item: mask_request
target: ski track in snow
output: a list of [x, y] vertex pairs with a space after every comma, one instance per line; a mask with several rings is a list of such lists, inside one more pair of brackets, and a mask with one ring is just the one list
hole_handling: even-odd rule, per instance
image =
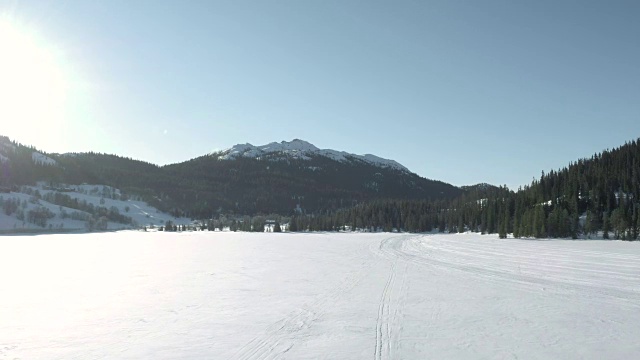
[[[34, 245], [19, 245], [20, 236], [0, 241], [0, 282], [5, 283], [9, 301], [0, 299], [0, 307], [20, 315], [0, 321], [0, 360], [19, 358], [86, 358], [87, 353], [104, 358], [224, 358], [241, 360], [367, 358], [376, 360], [408, 358], [498, 358], [627, 359], [640, 357], [640, 244], [611, 241], [521, 240], [478, 235], [362, 234], [265, 235], [217, 233], [180, 234], [178, 239], [147, 234], [123, 258], [138, 277], [129, 278], [129, 271], [122, 270], [104, 294], [131, 294], [130, 300], [144, 301], [144, 306], [131, 313], [117, 313], [110, 320], [100, 317], [101, 298], [87, 297], [76, 305], [89, 307], [75, 311], [63, 307], [63, 296], [55, 306], [71, 315], [67, 329], [99, 329], [95, 339], [80, 331], [63, 337], [55, 332], [35, 334], [17, 320], [22, 316], [47, 329], [56, 329], [51, 323], [40, 323], [28, 313], [47, 314], [49, 302], [20, 297], [24, 285], [10, 274], [35, 266], [16, 259], [15, 253]], [[90, 258], [45, 277], [41, 286], [37, 273], [27, 274], [34, 294], [40, 286], [56, 294], [85, 294], [71, 286], [76, 281], [89, 285], [93, 280], [72, 270], [79, 264], [92, 271]], [[131, 244], [140, 235], [121, 233], [81, 242], [77, 236], [77, 259], [92, 253], [96, 260], [101, 253], [95, 246], [107, 248], [112, 257], [125, 252], [109, 243]], [[168, 303], [148, 294], [175, 292], [170, 286], [163, 290], [161, 277], [137, 296], [137, 291], [157, 269], [165, 269], [166, 280], [180, 273], [165, 264], [173, 260], [188, 277], [173, 280], [182, 295]], [[148, 256], [147, 251], [160, 239], [171, 250]], [[124, 348], [120, 339], [130, 333], [139, 339]], [[56, 284], [61, 275], [77, 280]], [[62, 355], [54, 357], [46, 351], [52, 347]], [[45, 242], [55, 252], [54, 237]], [[119, 287], [127, 279], [133, 279], [130, 287]], [[29, 309], [24, 300], [31, 303], [44, 308]], [[39, 263], [54, 256], [32, 260]], [[183, 262], [170, 251], [182, 254]], [[108, 274], [108, 266], [97, 274]], [[109, 323], [119, 329], [110, 332]]]
[[[478, 242], [460, 241], [439, 241], [434, 237], [413, 236], [390, 238], [382, 241], [378, 249], [394, 262], [382, 295], [378, 317], [375, 353], [374, 359], [391, 359], [396, 347], [400, 346], [397, 338], [389, 335], [399, 331], [397, 320], [389, 321], [389, 308], [395, 305], [390, 300], [396, 274], [397, 263], [413, 264], [421, 268], [431, 269], [435, 273], [459, 273], [468, 278], [470, 282], [479, 281], [498, 287], [514, 286], [527, 292], [538, 294], [548, 294], [546, 298], [563, 298], [567, 301], [577, 298], [581, 298], [610, 307], [612, 302], [631, 311], [637, 311], [640, 307], [640, 256], [636, 254], [618, 254], [601, 251], [578, 250], [553, 252], [553, 241], [539, 242], [552, 248], [544, 251], [537, 249], [516, 249], [522, 245], [534, 240], [511, 240], [509, 244], [516, 247], [505, 247], [505, 242], [497, 241]], [[622, 281], [630, 286], [621, 288], [610, 285], [614, 280]], [[499, 319], [508, 326], [511, 319]], [[419, 340], [420, 338], [406, 338], [403, 340]], [[552, 345], [557, 345], [560, 340], [556, 339]], [[602, 269], [603, 262], [607, 268]]]
[[389, 277], [382, 293], [378, 312], [376, 328], [376, 345], [374, 355], [375, 360], [390, 358], [391, 349], [390, 348], [391, 344], [390, 343], [391, 326], [390, 321], [391, 294], [394, 284], [396, 275], [395, 264], [393, 264], [390, 269]]
[[[401, 266], [394, 262], [390, 268], [389, 275], [381, 296], [376, 324], [376, 344], [374, 354], [374, 360], [390, 359], [394, 359], [394, 354], [399, 352], [397, 348], [399, 344], [398, 340], [401, 329], [404, 300], [406, 299], [407, 287], [406, 283], [407, 279], [408, 265]], [[399, 288], [397, 291], [396, 279], [398, 274], [397, 267], [401, 267], [401, 278]]]
[[[394, 256], [390, 256], [384, 249], [390, 241], [393, 241], [393, 237], [381, 240], [376, 253], [380, 256], [384, 257], [391, 262], [389, 269], [389, 275], [381, 294], [376, 321], [376, 341], [374, 353], [374, 360], [392, 359], [401, 325], [401, 318], [404, 295], [407, 291], [406, 284], [408, 265], [398, 265], [398, 258]], [[401, 280], [400, 289], [396, 291], [397, 267], [401, 267]], [[408, 237], [404, 236], [400, 240], [401, 242]]]
[[[272, 325], [265, 333], [242, 348], [233, 358], [246, 360], [278, 358], [294, 347], [305, 336], [295, 336], [308, 329], [322, 316], [323, 310], [340, 296], [344, 296], [358, 286], [364, 276], [368, 276], [371, 266], [381, 266], [388, 269], [384, 286], [379, 296], [375, 328], [374, 360], [391, 359], [402, 353], [402, 343], [422, 339], [415, 336], [404, 336], [402, 326], [407, 293], [414, 290], [409, 285], [410, 271], [431, 271], [435, 276], [458, 273], [472, 281], [487, 283], [497, 287], [512, 286], [530, 293], [547, 293], [549, 298], [564, 298], [568, 301], [578, 296], [605, 304], [610, 300], [615, 300], [618, 305], [634, 308], [640, 308], [640, 288], [635, 284], [640, 275], [640, 257], [636, 254], [617, 254], [598, 251], [580, 250], [554, 252], [553, 246], [549, 249], [518, 249], [523, 245], [531, 245], [533, 240], [510, 240], [508, 248], [502, 241], [473, 242], [469, 241], [446, 241], [450, 239], [456, 239], [456, 235], [442, 237], [418, 235], [396, 235], [382, 240], [377, 244], [370, 246], [370, 250], [380, 261], [367, 263], [355, 277], [351, 275], [337, 288], [329, 294], [322, 296], [307, 309], [300, 310]], [[632, 288], [624, 289], [608, 286], [611, 277], [629, 282]], [[432, 308], [431, 318], [437, 320], [445, 309]], [[552, 241], [538, 243], [540, 245], [553, 245]], [[505, 318], [500, 320], [508, 324], [514, 320]], [[606, 269], [601, 268], [601, 262], [609, 263]]]
[[278, 359], [292, 348], [299, 339], [309, 335], [304, 332], [312, 327], [315, 321], [322, 317], [326, 310], [332, 306], [339, 297], [344, 297], [352, 291], [367, 274], [367, 271], [377, 263], [376, 259], [370, 259], [364, 262], [358, 271], [350, 274], [335, 288], [328, 293], [319, 295], [313, 303], [300, 309], [294, 311], [271, 325], [259, 336], [254, 338], [234, 355], [231, 359], [248, 360]]
[[[528, 251], [521, 253], [509, 253], [488, 247], [487, 244], [464, 244], [448, 243], [443, 247], [423, 240], [403, 242], [396, 241], [391, 242], [384, 250], [407, 261], [420, 265], [440, 267], [449, 271], [457, 271], [497, 283], [509, 282], [523, 285], [530, 291], [548, 290], [552, 288], [573, 293], [581, 292], [628, 301], [629, 306], [640, 307], [640, 294], [638, 286], [629, 290], [607, 286], [610, 276], [637, 284], [640, 272], [627, 270], [640, 270], [640, 260], [637, 256], [611, 255], [604, 252], [590, 252], [580, 251], [560, 254], [549, 252]], [[607, 270], [593, 267], [605, 259], [616, 259]], [[573, 260], [577, 255], [588, 255], [593, 261]], [[526, 266], [524, 273], [521, 266]]]

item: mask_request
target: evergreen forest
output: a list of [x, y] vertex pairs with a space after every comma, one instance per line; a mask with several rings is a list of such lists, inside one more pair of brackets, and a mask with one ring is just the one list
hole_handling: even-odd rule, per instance
[[287, 159], [241, 159], [221, 162], [215, 153], [177, 164], [161, 166], [113, 155], [91, 153], [69, 154], [46, 154], [57, 162], [56, 166], [37, 163], [33, 156], [37, 150], [0, 137], [0, 190], [6, 192], [25, 184], [46, 181], [54, 188], [67, 184], [103, 184], [117, 188], [175, 216], [185, 216], [209, 225], [214, 222], [234, 230], [262, 229], [253, 223], [276, 219], [288, 231], [352, 231], [461, 232], [470, 231], [505, 236], [544, 238], [588, 238], [597, 236], [607, 239], [638, 240], [640, 228], [640, 140], [633, 140], [619, 147], [576, 161], [561, 169], [544, 172], [529, 184], [516, 190], [488, 184], [458, 187], [439, 181], [422, 178], [413, 173], [381, 168], [358, 162], [342, 163], [319, 157], [306, 161]]
[[443, 232], [457, 232], [472, 231], [484, 233], [498, 233], [502, 238], [512, 233], [514, 237], [557, 238], [588, 238], [598, 233], [606, 239], [638, 240], [640, 224], [640, 143], [635, 139], [616, 149], [604, 151], [587, 159], [582, 159], [556, 171], [543, 172], [539, 179], [534, 179], [531, 184], [512, 192], [505, 186], [497, 187], [485, 184], [467, 187], [462, 195], [452, 200], [398, 200], [374, 201], [329, 214], [297, 216], [292, 219], [291, 230], [326, 231], [348, 229], [365, 229], [374, 231]]

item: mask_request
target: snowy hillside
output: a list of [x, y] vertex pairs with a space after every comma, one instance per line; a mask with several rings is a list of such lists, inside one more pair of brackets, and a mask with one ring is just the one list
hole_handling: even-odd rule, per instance
[[366, 234], [293, 234], [213, 232], [129, 232], [11, 237], [0, 240], [0, 310], [0, 359], [384, 359], [640, 359], [640, 246], [634, 242], [500, 239], [496, 236], [471, 234], [450, 235]]
[[142, 201], [130, 199], [122, 195], [118, 189], [102, 185], [75, 185], [52, 188], [40, 182], [37, 186], [22, 186], [19, 190], [6, 193], [0, 193], [0, 231], [7, 232], [29, 230], [106, 230], [140, 228], [146, 226], [162, 226], [168, 221], [177, 224], [189, 224], [191, 220], [184, 218], [177, 218], [161, 212]]
[[255, 146], [249, 143], [236, 145], [229, 149], [220, 152], [221, 156], [219, 158], [223, 160], [231, 160], [240, 157], [255, 158], [259, 158], [268, 154], [281, 154], [296, 159], [307, 160], [312, 156], [323, 156], [336, 161], [347, 162], [355, 159], [380, 167], [392, 168], [403, 171], [410, 172], [407, 168], [393, 160], [385, 159], [371, 154], [359, 155], [328, 149], [320, 149], [313, 145], [305, 141], [299, 139], [295, 139], [289, 142], [283, 141], [279, 143], [275, 142], [260, 146]]
[[33, 152], [32, 155], [32, 161], [36, 164], [40, 165], [53, 166], [57, 165], [56, 161], [42, 154], [37, 152]]
[[16, 148], [7, 137], [3, 136], [0, 136], [0, 163], [9, 161], [9, 157], [8, 156], [9, 154], [15, 152]]
[[325, 212], [376, 199], [451, 199], [464, 192], [459, 188], [440, 181], [420, 177], [397, 162], [372, 155], [360, 155], [320, 148], [301, 140], [256, 146], [249, 144], [237, 145], [226, 151], [203, 155], [183, 162], [162, 166], [120, 156], [93, 152], [60, 154], [37, 151], [35, 147], [20, 144], [0, 135], [0, 189], [13, 189], [42, 181], [72, 184], [102, 184], [121, 187], [131, 193], [159, 200], [153, 204], [176, 215], [186, 214], [195, 219], [207, 219], [218, 214], [239, 214], [243, 215], [270, 214], [290, 215], [297, 209], [306, 213]]
[[[0, 163], [2, 163], [10, 161], [10, 155], [14, 154], [18, 151], [18, 147], [12, 143], [8, 137], [4, 136], [0, 136]], [[54, 166], [58, 163], [53, 159], [37, 151], [29, 150], [31, 154], [31, 159], [34, 164], [44, 166]]]

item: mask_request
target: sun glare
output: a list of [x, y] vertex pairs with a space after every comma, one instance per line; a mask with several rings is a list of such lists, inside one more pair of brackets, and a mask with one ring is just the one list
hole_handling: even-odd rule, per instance
[[31, 142], [40, 146], [44, 143], [51, 144], [50, 137], [54, 134], [59, 132], [65, 117], [65, 107], [67, 88], [67, 83], [62, 65], [58, 60], [53, 49], [27, 28], [0, 16], [0, 135], [6, 135], [24, 142]]

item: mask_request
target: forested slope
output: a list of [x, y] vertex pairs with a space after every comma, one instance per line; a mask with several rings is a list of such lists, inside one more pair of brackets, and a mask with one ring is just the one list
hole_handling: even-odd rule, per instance
[[450, 232], [477, 231], [484, 233], [498, 233], [503, 237], [510, 232], [516, 237], [589, 237], [596, 234], [609, 238], [634, 240], [638, 239], [640, 223], [640, 144], [635, 139], [616, 149], [604, 151], [589, 158], [579, 160], [559, 170], [544, 173], [530, 184], [514, 192], [506, 188], [484, 185], [465, 188], [465, 193], [454, 200], [424, 201], [382, 201], [368, 203], [324, 217], [299, 217], [295, 219], [294, 229], [328, 230], [345, 227], [389, 230], [394, 229], [417, 232], [437, 230]]

